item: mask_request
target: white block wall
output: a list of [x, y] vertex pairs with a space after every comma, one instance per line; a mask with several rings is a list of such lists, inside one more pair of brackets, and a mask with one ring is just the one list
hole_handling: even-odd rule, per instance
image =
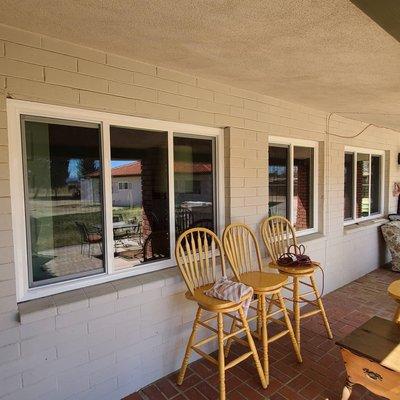
[[363, 123], [335, 116], [331, 118], [330, 131], [346, 139], [325, 134], [327, 113], [196, 77], [186, 75], [111, 54], [0, 25], [0, 400], [47, 399], [117, 399], [178, 368], [194, 314], [194, 306], [183, 298], [184, 287], [175, 268], [16, 305], [8, 163], [6, 97], [146, 117], [225, 128], [226, 221], [242, 221], [258, 229], [258, 224], [265, 215], [268, 201], [268, 137], [272, 135], [306, 139], [319, 141], [319, 233], [306, 238], [307, 252], [324, 264], [326, 272], [326, 290], [331, 291], [368, 272], [384, 262], [385, 256], [377, 224], [367, 224], [355, 229], [343, 229], [343, 154], [345, 145], [382, 149], [387, 151], [385, 209], [390, 212], [396, 210], [396, 200], [391, 195], [392, 183], [400, 178], [397, 155], [400, 150], [399, 133], [388, 129], [371, 128], [355, 139], [349, 138], [365, 127]]

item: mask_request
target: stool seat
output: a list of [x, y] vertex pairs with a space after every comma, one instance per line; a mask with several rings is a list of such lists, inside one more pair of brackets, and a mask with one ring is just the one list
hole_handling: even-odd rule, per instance
[[192, 295], [190, 291], [185, 292], [185, 297], [190, 300], [195, 301], [204, 308], [211, 311], [225, 310], [228, 309], [233, 312], [235, 308], [241, 306], [241, 303], [250, 295], [243, 296], [238, 303], [232, 301], [222, 300], [214, 297], [208, 296], [204, 293], [208, 290], [212, 288], [213, 284], [209, 284], [196, 288], [193, 295]]
[[388, 293], [398, 304], [398, 306], [393, 319], [396, 323], [400, 324], [400, 280], [396, 280], [389, 285], [388, 289]]
[[246, 272], [240, 275], [240, 281], [244, 284], [253, 288], [255, 292], [270, 292], [281, 288], [287, 282], [288, 278], [283, 275], [275, 273], [271, 273], [256, 271]]
[[299, 266], [282, 266], [277, 263], [278, 262], [271, 261], [268, 265], [269, 268], [276, 269], [280, 272], [284, 274], [291, 275], [301, 275], [312, 274], [318, 268], [320, 264], [317, 262], [311, 261], [313, 262], [309, 265]]
[[396, 300], [400, 300], [400, 280], [396, 280], [389, 285], [388, 290], [389, 295], [395, 299]]

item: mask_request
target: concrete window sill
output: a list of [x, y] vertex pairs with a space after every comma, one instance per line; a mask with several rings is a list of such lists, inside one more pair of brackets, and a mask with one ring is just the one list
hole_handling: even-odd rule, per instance
[[60, 316], [67, 313], [79, 311], [83, 312], [98, 309], [99, 311], [110, 304], [121, 304], [130, 301], [132, 306], [137, 297], [139, 305], [141, 296], [149, 296], [150, 291], [161, 297], [163, 291], [170, 293], [172, 292], [171, 287], [175, 288], [176, 292], [184, 291], [185, 287], [177, 267], [170, 268], [132, 277], [96, 285], [24, 302], [18, 303], [18, 310], [21, 324], [28, 324], [40, 320]]
[[360, 222], [345, 226], [344, 229], [344, 234], [346, 235], [370, 229], [379, 227], [384, 224], [388, 222], [389, 222], [389, 220], [385, 218], [377, 218], [379, 219], [374, 219], [367, 221]]

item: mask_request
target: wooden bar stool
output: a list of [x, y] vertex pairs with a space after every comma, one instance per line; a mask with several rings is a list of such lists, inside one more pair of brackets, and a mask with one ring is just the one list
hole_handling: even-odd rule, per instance
[[398, 306], [393, 319], [395, 323], [400, 324], [400, 280], [396, 280], [389, 285], [388, 290], [389, 295], [398, 303]]
[[[225, 371], [233, 367], [250, 356], [253, 357], [263, 388], [267, 386], [257, 351], [243, 309], [243, 303], [250, 298], [251, 293], [241, 298], [240, 302], [225, 301], [205, 295], [204, 292], [211, 288], [219, 277], [226, 274], [224, 251], [220, 240], [213, 232], [205, 228], [192, 228], [181, 234], [177, 241], [175, 252], [176, 259], [184, 280], [188, 288], [186, 295], [188, 299], [197, 302], [198, 308], [193, 326], [177, 381], [178, 385], [182, 385], [192, 349], [193, 350], [212, 363], [218, 366], [219, 372], [219, 400], [225, 400], [226, 396], [225, 387]], [[233, 339], [250, 348], [251, 350], [225, 365], [224, 340]], [[213, 340], [218, 340], [218, 360], [203, 351], [199, 347]], [[241, 324], [241, 328], [233, 332], [225, 332], [224, 327], [223, 316], [229, 317]], [[196, 333], [200, 326], [214, 332], [211, 336], [195, 343]], [[205, 310], [215, 315], [202, 320], [202, 314]], [[217, 318], [217, 330], [209, 324]], [[247, 341], [236, 336], [245, 333]], [[220, 265], [216, 265], [218, 258]]]
[[[223, 234], [223, 244], [228, 259], [235, 273], [236, 279], [248, 286], [252, 287], [256, 296], [256, 307], [250, 306], [256, 311], [256, 315], [247, 319], [248, 322], [257, 320], [257, 332], [253, 333], [258, 339], [262, 341], [263, 351], [263, 367], [267, 385], [269, 382], [269, 373], [268, 350], [269, 344], [289, 333], [298, 362], [302, 362], [302, 358], [299, 349], [281, 292], [282, 288], [289, 279], [285, 276], [280, 274], [263, 272], [261, 256], [257, 240], [254, 233], [248, 226], [238, 223], [227, 226]], [[284, 325], [285, 329], [269, 338], [268, 337], [267, 325], [270, 320]], [[235, 331], [237, 322], [233, 319], [232, 324], [231, 332]], [[277, 314], [283, 314], [284, 321], [274, 318]], [[231, 341], [229, 341], [225, 352], [229, 352], [229, 348]], [[277, 309], [273, 310], [274, 305]]]
[[[315, 270], [319, 267], [318, 263], [314, 262], [310, 265], [297, 267], [283, 267], [278, 265], [277, 261], [280, 255], [286, 252], [292, 244], [298, 245], [294, 228], [286, 218], [279, 216], [275, 216], [264, 219], [261, 225], [261, 234], [266, 247], [272, 260], [269, 264], [270, 268], [278, 269], [281, 274], [292, 278], [292, 287], [284, 286], [294, 294], [292, 298], [295, 326], [295, 334], [297, 342], [300, 348], [300, 324], [302, 319], [321, 313], [328, 337], [333, 340], [333, 337], [329, 323], [315, 280]], [[317, 308], [304, 314], [300, 314], [300, 303], [304, 302], [312, 305]], [[311, 289], [310, 291], [300, 294], [300, 285], [304, 285]], [[314, 296], [315, 300], [310, 300], [304, 296]], [[310, 283], [304, 281], [304, 279], [309, 279]]]

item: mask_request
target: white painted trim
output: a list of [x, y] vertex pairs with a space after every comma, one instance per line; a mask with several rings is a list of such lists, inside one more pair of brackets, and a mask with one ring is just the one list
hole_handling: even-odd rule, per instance
[[[210, 136], [215, 138], [215, 179], [216, 189], [217, 231], [220, 235], [224, 228], [225, 216], [224, 200], [225, 196], [224, 181], [224, 146], [223, 129], [179, 123], [80, 109], [19, 100], [7, 99], [9, 158], [12, 217], [13, 241], [16, 278], [17, 301], [24, 301], [105, 282], [150, 272], [170, 267], [176, 265], [173, 257], [175, 244], [174, 203], [173, 146], [173, 133], [184, 133], [188, 135]], [[101, 125], [101, 131], [104, 205], [105, 213], [104, 219], [107, 255], [105, 273], [84, 277], [62, 282], [52, 283], [44, 286], [29, 288], [27, 250], [23, 169], [20, 116], [27, 115], [95, 123]], [[170, 213], [171, 259], [139, 265], [114, 272], [113, 263], [113, 241], [106, 238], [112, 238], [112, 198], [110, 156], [110, 125], [168, 132], [168, 148]]]
[[306, 147], [313, 148], [313, 227], [309, 229], [298, 231], [296, 229], [296, 236], [303, 236], [315, 233], [319, 230], [318, 196], [319, 172], [318, 168], [319, 158], [319, 142], [315, 141], [276, 136], [268, 136], [268, 145], [287, 145], [288, 147], [289, 162], [288, 175], [290, 181], [289, 184], [289, 208], [290, 220], [293, 224], [294, 218], [293, 196], [294, 190], [294, 173], [293, 169], [294, 163], [294, 147]]
[[[346, 226], [362, 222], [384, 217], [385, 185], [385, 176], [386, 160], [385, 156], [386, 154], [384, 150], [371, 149], [349, 146], [345, 146], [344, 153], [349, 153], [353, 154], [353, 219], [343, 220], [343, 225]], [[357, 191], [357, 153], [368, 154], [369, 156], [369, 216], [357, 218], [357, 205], [356, 201]], [[370, 214], [371, 200], [371, 162], [372, 156], [381, 156], [380, 167], [380, 196], [379, 213]]]

